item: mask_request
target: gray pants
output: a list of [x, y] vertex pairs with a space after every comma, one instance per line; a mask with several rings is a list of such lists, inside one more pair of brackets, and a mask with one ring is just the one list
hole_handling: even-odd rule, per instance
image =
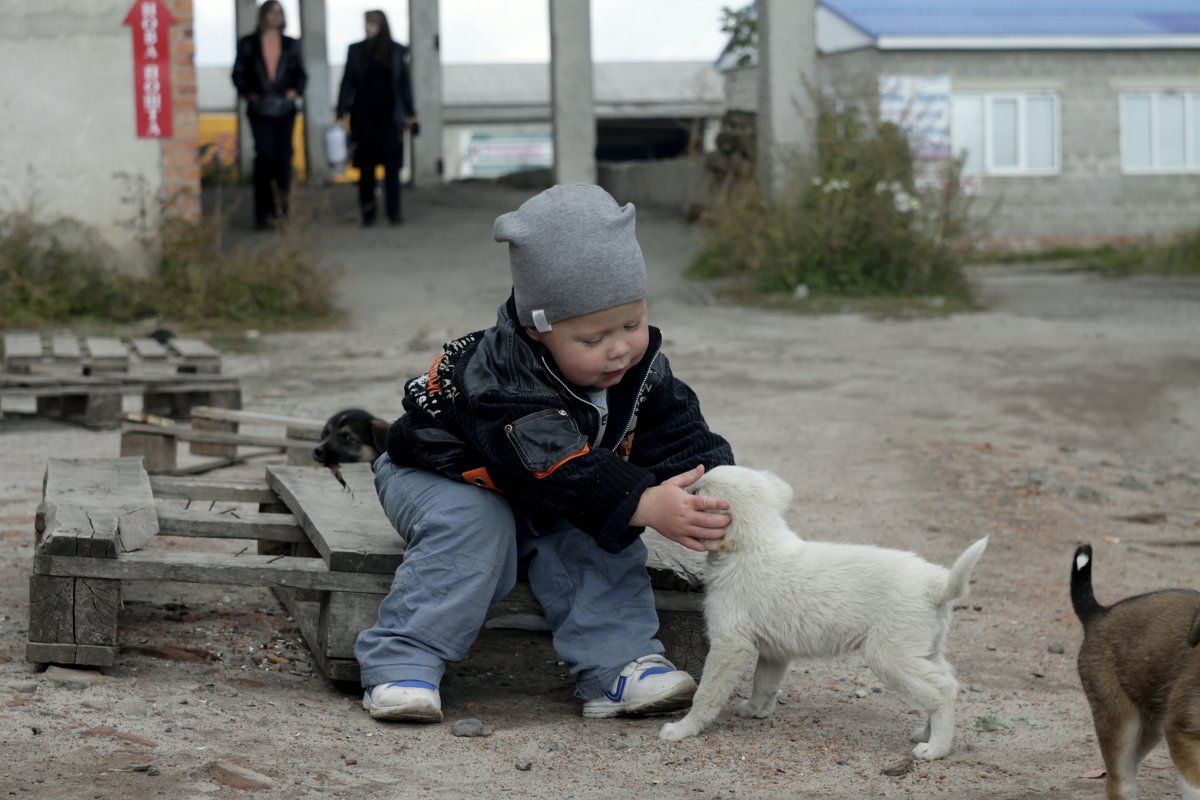
[[553, 632], [553, 646], [576, 680], [576, 696], [586, 700], [608, 691], [624, 664], [645, 655], [663, 653], [663, 646], [655, 637], [659, 625], [646, 564], [647, 550], [639, 540], [617, 555], [599, 549], [592, 537], [560, 520], [536, 525], [514, 510], [502, 495], [419, 469], [395, 466], [385, 453], [374, 464], [376, 490], [389, 521], [407, 540], [406, 555], [381, 606], [374, 626], [359, 633], [355, 649], [364, 687], [399, 680], [421, 680], [439, 685], [447, 662], [462, 660], [482, 627], [489, 607], [504, 598], [516, 583], [518, 561], [529, 555], [529, 584]]

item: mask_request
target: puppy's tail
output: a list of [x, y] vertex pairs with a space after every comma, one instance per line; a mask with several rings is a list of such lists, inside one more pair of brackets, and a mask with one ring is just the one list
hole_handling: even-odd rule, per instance
[[986, 549], [988, 538], [985, 536], [966, 549], [956, 560], [950, 568], [946, 586], [939, 604], [953, 601], [963, 598], [968, 594], [970, 577], [978, 561]]
[[1073, 608], [1080, 621], [1085, 625], [1095, 616], [1105, 609], [1096, 600], [1093, 592], [1091, 572], [1093, 551], [1091, 545], [1085, 544], [1076, 549], [1072, 565], [1072, 570], [1070, 584], [1070, 591]]

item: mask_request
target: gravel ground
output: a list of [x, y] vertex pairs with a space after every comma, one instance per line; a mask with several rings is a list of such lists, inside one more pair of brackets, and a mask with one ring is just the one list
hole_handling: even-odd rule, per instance
[[[316, 671], [292, 621], [266, 589], [136, 582], [124, 590], [118, 665], [104, 670], [42, 670], [24, 661], [34, 518], [46, 458], [118, 455], [118, 435], [13, 414], [0, 424], [0, 785], [9, 796], [42, 798], [273, 797], [781, 798], [806, 797], [1101, 798], [1103, 782], [1079, 777], [1102, 764], [1073, 662], [1082, 635], [1066, 594], [1071, 552], [1079, 541], [1096, 544], [1095, 584], [1102, 602], [1166, 586], [1196, 586], [1200, 514], [1200, 281], [1145, 277], [1111, 282], [1089, 274], [983, 267], [973, 272], [987, 311], [932, 319], [887, 322], [854, 315], [814, 317], [724, 306], [680, 275], [700, 235], [669, 213], [640, 210], [638, 231], [650, 265], [651, 320], [664, 329], [674, 370], [697, 390], [712, 425], [730, 438], [741, 463], [774, 470], [797, 489], [789, 520], [804, 537], [907, 548], [944, 565], [983, 533], [992, 537], [965, 607], [958, 610], [947, 653], [962, 681], [954, 751], [942, 762], [912, 764], [907, 736], [917, 714], [879, 684], [856, 656], [792, 666], [772, 720], [741, 720], [728, 708], [705, 736], [670, 745], [657, 740], [662, 719], [585, 721], [545, 633], [489, 629], [444, 685], [446, 724], [417, 727], [375, 723], [360, 709], [358, 688], [328, 682]], [[350, 227], [352, 187], [320, 199], [341, 210], [313, 234], [326, 259], [347, 269], [337, 298], [351, 317], [336, 331], [264, 335], [225, 359], [226, 372], [242, 377], [246, 408], [319, 418], [352, 404], [395, 417], [402, 379], [425, 369], [442, 339], [490, 324], [509, 287], [504, 249], [491, 241], [491, 221], [525, 197], [494, 186], [456, 186], [408, 194], [404, 227], [361, 230]], [[1174, 768], [1161, 748], [1140, 771], [1142, 800], [1177, 797]], [[482, 720], [485, 737], [456, 737], [453, 721]], [[259, 461], [228, 470], [228, 475], [259, 476]]]

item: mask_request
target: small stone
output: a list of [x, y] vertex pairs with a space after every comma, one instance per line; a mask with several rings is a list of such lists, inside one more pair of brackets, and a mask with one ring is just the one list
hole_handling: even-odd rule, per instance
[[1055, 642], [1051, 643], [1047, 646], [1047, 652], [1054, 654], [1062, 654], [1066, 651], [1064, 645], [1060, 643]]
[[1149, 486], [1134, 476], [1126, 474], [1117, 482], [1120, 488], [1144, 492], [1150, 492], [1151, 490]]
[[1090, 487], [1084, 486], [1080, 486], [1075, 489], [1074, 495], [1077, 500], [1090, 503], [1103, 503], [1106, 497], [1100, 492]]
[[940, 525], [936, 522], [930, 521], [927, 525], [927, 530], [930, 532], [940, 532], [942, 529]]
[[857, 689], [855, 692], [855, 696], [859, 698], [864, 698], [868, 696], [868, 692], [862, 689]]
[[793, 299], [798, 301], [806, 299], [810, 293], [806, 284], [799, 284], [794, 289], [792, 295]]
[[239, 789], [264, 789], [274, 787], [274, 781], [270, 777], [230, 762], [221, 760], [211, 762], [208, 766], [209, 774], [214, 780], [223, 785]]
[[51, 665], [44, 673], [47, 680], [73, 690], [82, 690], [105, 680], [105, 676], [95, 670], [80, 670]]
[[515, 768], [520, 771], [530, 771], [532, 767], [532, 763], [529, 761], [523, 761], [515, 763]]
[[32, 694], [36, 692], [39, 684], [35, 681], [16, 681], [8, 684], [8, 688], [15, 693], [22, 694]]
[[990, 645], [990, 644], [986, 646], [986, 650], [993, 652], [997, 650], [997, 647], [994, 645]]
[[455, 721], [452, 726], [452, 735], [459, 737], [478, 737], [485, 736], [486, 732], [484, 724], [479, 719], [469, 718]]
[[1045, 677], [1045, 672], [1040, 669], [1035, 669], [1030, 673], [1035, 677], [1041, 678]]

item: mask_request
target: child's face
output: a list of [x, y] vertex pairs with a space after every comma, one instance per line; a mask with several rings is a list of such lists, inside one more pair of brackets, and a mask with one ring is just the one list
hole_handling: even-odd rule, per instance
[[617, 385], [629, 369], [639, 363], [648, 348], [649, 336], [645, 300], [641, 300], [608, 309], [554, 322], [550, 332], [539, 332], [532, 328], [527, 328], [530, 337], [542, 343], [550, 352], [562, 374], [571, 382], [582, 387], [607, 388]]

